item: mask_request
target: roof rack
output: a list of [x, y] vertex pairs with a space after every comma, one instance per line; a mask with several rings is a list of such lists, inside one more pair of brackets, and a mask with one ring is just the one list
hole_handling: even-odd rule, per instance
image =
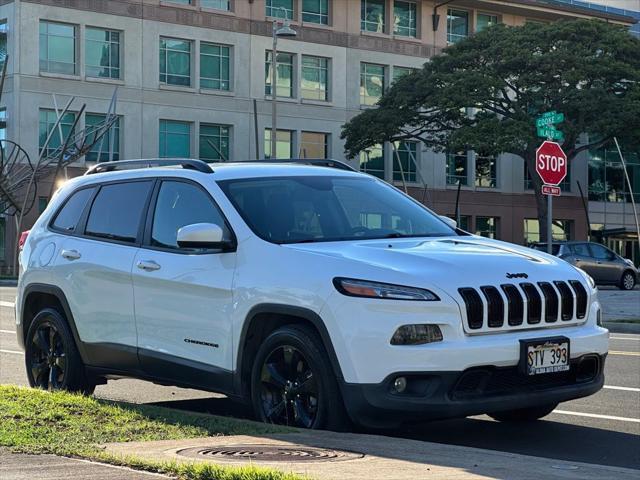
[[194, 159], [141, 159], [137, 160], [129, 160], [100, 163], [89, 169], [84, 175], [89, 175], [107, 172], [116, 171], [157, 167], [169, 167], [180, 166], [185, 169], [195, 170], [204, 173], [213, 173], [212, 168], [205, 161]]
[[271, 160], [267, 159], [254, 161], [260, 163], [260, 162], [273, 163], [289, 163], [302, 164], [332, 168], [349, 171], [357, 171], [347, 164], [343, 162], [331, 159], [321, 159], [317, 158], [313, 159], [299, 158], [297, 159], [279, 159]]

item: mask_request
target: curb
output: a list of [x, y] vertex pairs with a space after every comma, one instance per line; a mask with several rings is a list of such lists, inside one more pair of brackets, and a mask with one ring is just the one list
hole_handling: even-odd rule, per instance
[[640, 323], [611, 322], [604, 321], [602, 325], [606, 328], [612, 333], [640, 334]]
[[17, 286], [17, 280], [11, 279], [0, 279], [0, 286], [15, 287]]

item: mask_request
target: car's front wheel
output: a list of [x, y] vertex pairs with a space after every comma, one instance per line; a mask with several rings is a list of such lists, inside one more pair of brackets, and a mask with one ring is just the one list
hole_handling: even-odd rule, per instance
[[313, 429], [345, 430], [348, 424], [336, 379], [319, 336], [309, 327], [297, 325], [289, 325], [276, 330], [268, 336], [259, 349], [252, 368], [251, 387], [252, 403], [256, 417], [263, 422]]
[[555, 404], [538, 406], [493, 413], [489, 414], [493, 419], [503, 422], [523, 422], [534, 421], [546, 416], [552, 412], [556, 408], [558, 404]]
[[28, 381], [31, 387], [49, 390], [64, 390], [86, 394], [92, 394], [95, 388], [95, 384], [87, 380], [83, 363], [77, 350], [73, 337], [63, 316], [56, 310], [47, 308], [39, 312], [33, 320], [28, 330], [25, 345], [25, 359]]
[[622, 276], [619, 285], [620, 289], [625, 290], [631, 290], [635, 287], [636, 279], [634, 274], [630, 271], [625, 271]]

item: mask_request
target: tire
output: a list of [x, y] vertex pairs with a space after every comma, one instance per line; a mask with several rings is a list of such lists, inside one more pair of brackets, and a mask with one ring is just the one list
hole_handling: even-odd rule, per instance
[[635, 276], [633, 272], [626, 270], [622, 275], [618, 286], [622, 290], [631, 290], [635, 287], [636, 281]]
[[493, 413], [488, 414], [490, 417], [501, 422], [529, 422], [537, 420], [548, 415], [556, 408], [558, 403], [550, 405], [545, 405], [526, 408]]
[[90, 395], [95, 389], [95, 384], [87, 379], [84, 366], [65, 318], [55, 309], [48, 308], [40, 311], [33, 320], [29, 328], [25, 342], [25, 363], [29, 385], [34, 388], [39, 388], [51, 391], [56, 390], [63, 390]]
[[255, 357], [251, 377], [251, 400], [256, 418], [262, 422], [292, 426], [310, 429], [348, 430], [350, 426], [333, 369], [328, 360], [328, 356], [317, 333], [309, 327], [297, 325], [288, 325], [275, 330], [264, 340]]

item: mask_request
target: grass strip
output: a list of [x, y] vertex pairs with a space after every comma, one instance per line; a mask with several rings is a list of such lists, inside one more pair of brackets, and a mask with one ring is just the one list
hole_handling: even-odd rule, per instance
[[303, 477], [270, 469], [248, 466], [244, 467], [224, 466], [200, 463], [153, 462], [140, 459], [133, 456], [119, 457], [105, 452], [98, 446], [105, 443], [181, 439], [225, 435], [255, 435], [290, 432], [291, 429], [244, 420], [178, 411], [167, 408], [107, 401], [63, 392], [50, 392], [13, 386], [0, 385], [0, 447], [6, 447], [15, 452], [34, 454], [51, 454], [89, 459], [144, 470], [168, 474], [188, 480], [299, 480]]

